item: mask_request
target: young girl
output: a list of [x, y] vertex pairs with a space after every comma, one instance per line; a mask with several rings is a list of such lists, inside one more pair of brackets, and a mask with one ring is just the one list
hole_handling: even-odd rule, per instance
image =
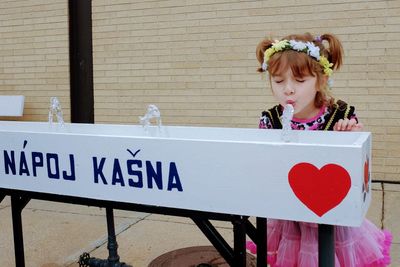
[[[333, 71], [339, 69], [342, 63], [343, 48], [340, 42], [334, 35], [326, 34], [314, 38], [311, 34], [289, 35], [280, 41], [264, 40], [257, 46], [256, 54], [261, 66], [257, 71], [262, 72], [268, 72], [273, 94], [279, 104], [263, 112], [260, 120], [259, 127], [265, 129], [282, 129], [281, 119], [283, 108], [290, 103], [294, 109], [294, 114], [291, 124], [292, 129], [303, 130], [360, 131], [363, 127], [356, 116], [354, 107], [340, 100], [335, 100], [330, 93], [330, 77]], [[310, 223], [269, 219], [267, 225], [267, 248], [268, 262], [271, 267], [318, 267], [318, 224]], [[366, 219], [360, 227], [335, 226], [335, 267], [371, 267], [386, 266], [390, 264], [390, 258], [389, 254], [392, 235], [387, 231], [382, 231]], [[254, 242], [248, 242], [246, 247], [254, 254], [256, 250]]]

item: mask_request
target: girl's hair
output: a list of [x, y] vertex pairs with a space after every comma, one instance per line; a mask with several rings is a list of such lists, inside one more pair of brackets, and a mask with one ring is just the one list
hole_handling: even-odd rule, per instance
[[[317, 82], [316, 86], [318, 91], [315, 100], [315, 107], [321, 107], [324, 105], [330, 106], [334, 103], [334, 99], [328, 88], [326, 83], [327, 79], [324, 79], [324, 72], [322, 66], [313, 58], [305, 53], [292, 50], [286, 50], [275, 53], [268, 61], [268, 71], [270, 76], [279, 75], [290, 68], [295, 77], [303, 77], [309, 75], [313, 76], [317, 78]], [[342, 64], [343, 50], [341, 43], [335, 35], [331, 34], [324, 34], [316, 38], [314, 38], [309, 32], [304, 34], [296, 34], [287, 36], [282, 39], [306, 42], [313, 42], [316, 46], [320, 48], [320, 54], [326, 57], [330, 63], [333, 63], [333, 70], [336, 70], [340, 68]], [[261, 66], [264, 61], [264, 52], [273, 45], [274, 40], [270, 39], [265, 39], [259, 43], [256, 49], [256, 55]], [[258, 68], [258, 72], [264, 72], [263, 67]], [[326, 48], [324, 41], [329, 45]]]

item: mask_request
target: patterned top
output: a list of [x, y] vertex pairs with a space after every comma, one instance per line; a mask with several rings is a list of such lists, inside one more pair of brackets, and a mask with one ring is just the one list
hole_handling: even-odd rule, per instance
[[[319, 113], [315, 117], [308, 119], [298, 119], [294, 118], [291, 122], [292, 129], [297, 130], [333, 130], [333, 127], [338, 120], [346, 118], [358, 120], [355, 112], [355, 108], [340, 100], [338, 100], [335, 104], [330, 107], [324, 106], [320, 109]], [[283, 111], [283, 107], [281, 105], [277, 105], [267, 111], [263, 111], [260, 119], [259, 128], [266, 129], [281, 129], [282, 127], [281, 119]]]

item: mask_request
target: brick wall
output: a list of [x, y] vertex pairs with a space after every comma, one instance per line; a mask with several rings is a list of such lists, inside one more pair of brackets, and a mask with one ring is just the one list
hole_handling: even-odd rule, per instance
[[[356, 106], [360, 118], [368, 131], [373, 131], [373, 170], [375, 179], [400, 180], [400, 66], [399, 52], [400, 40], [400, 1], [317, 1], [313, 0], [297, 1], [235, 1], [223, 0], [183, 1], [177, 0], [159, 1], [93, 0], [94, 83], [95, 89], [95, 120], [99, 123], [138, 123], [138, 116], [143, 115], [148, 104], [155, 104], [160, 108], [164, 124], [235, 127], [257, 127], [259, 112], [275, 103], [265, 78], [256, 73], [255, 45], [265, 36], [280, 38], [290, 33], [308, 31], [315, 34], [330, 32], [337, 34], [342, 41], [345, 49], [345, 60], [343, 68], [333, 76], [335, 81], [333, 91], [336, 96]], [[24, 94], [26, 98], [25, 120], [46, 120], [49, 96], [59, 96], [68, 122], [69, 118], [68, 23], [67, 0], [47, 1], [2, 1], [0, 6], [0, 93], [5, 94]]]
[[0, 4], [0, 94], [9, 95], [25, 95], [24, 120], [47, 120], [50, 96], [57, 96], [61, 102], [68, 120], [69, 114], [69, 82], [68, 27], [68, 2], [64, 0], [47, 1], [43, 0], [35, 1], [22, 1], [2, 0]]

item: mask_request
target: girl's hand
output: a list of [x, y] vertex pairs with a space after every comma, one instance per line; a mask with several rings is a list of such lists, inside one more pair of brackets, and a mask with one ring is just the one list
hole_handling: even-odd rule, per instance
[[350, 120], [346, 118], [347, 119], [341, 119], [334, 125], [333, 130], [336, 131], [361, 131], [363, 128], [363, 124], [361, 123], [356, 123], [358, 122], [354, 119], [350, 119]]

